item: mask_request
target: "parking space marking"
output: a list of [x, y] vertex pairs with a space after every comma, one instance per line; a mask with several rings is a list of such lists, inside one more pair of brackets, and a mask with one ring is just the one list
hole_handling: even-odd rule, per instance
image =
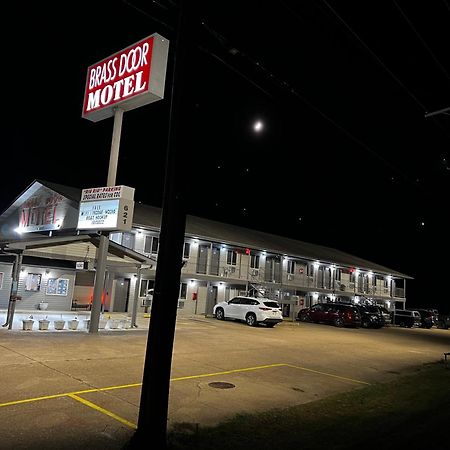
[[108, 416], [114, 419], [131, 428], [136, 429], [137, 425], [121, 417], [116, 414], [89, 401], [75, 394], [68, 394], [67, 396], [87, 406]]
[[370, 383], [359, 380], [341, 376], [328, 373], [306, 368], [303, 367], [290, 364], [285, 364], [286, 366], [310, 372], [327, 376], [347, 381], [349, 381], [357, 383], [366, 385], [370, 385]]
[[[338, 379], [366, 385], [370, 385], [370, 383], [350, 378], [328, 373], [291, 364], [281, 363], [272, 364], [224, 371], [171, 378], [171, 382], [186, 380], [190, 380], [209, 377], [247, 372], [278, 367], [289, 367]], [[83, 394], [129, 388], [142, 386], [142, 383], [131, 383], [133, 384], [120, 385], [98, 388], [94, 388], [64, 393], [12, 401], [4, 403], [0, 403], [0, 407], [10, 406], [63, 397], [69, 396], [77, 400], [79, 395]]]
[[202, 378], [229, 374], [259, 370], [268, 368], [279, 367], [287, 366], [287, 364], [279, 363], [275, 363], [277, 364], [272, 364], [268, 365], [258, 366], [247, 368], [235, 369], [227, 371], [203, 374], [188, 376], [173, 378], [169, 381], [178, 381], [192, 379]]
[[122, 389], [132, 387], [140, 387], [143, 383], [135, 383], [131, 384], [112, 386], [101, 388], [94, 388], [76, 391], [50, 395], [19, 400], [2, 403], [0, 403], [0, 407], [12, 406], [14, 405], [34, 402], [44, 400], [57, 398], [64, 397], [72, 395], [77, 395], [89, 393], [106, 391], [118, 389]]

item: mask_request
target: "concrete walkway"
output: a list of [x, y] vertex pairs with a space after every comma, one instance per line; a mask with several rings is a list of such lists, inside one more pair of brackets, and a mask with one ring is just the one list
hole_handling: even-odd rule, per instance
[[[88, 332], [88, 322], [90, 318], [90, 311], [40, 311], [42, 310], [30, 311], [16, 310], [13, 322], [12, 330], [29, 331], [52, 332], [71, 331], [69, 332]], [[101, 315], [99, 326], [99, 330], [127, 330], [131, 331], [144, 328], [148, 329], [150, 318], [149, 314], [139, 313], [136, 320], [137, 328], [131, 328], [131, 315], [127, 313], [112, 313], [106, 312]], [[0, 310], [0, 325], [3, 325], [6, 321], [7, 310]], [[55, 323], [64, 321], [63, 330], [59, 329], [61, 323]], [[77, 324], [70, 322], [77, 319]], [[42, 321], [48, 321], [48, 324], [43, 323]]]

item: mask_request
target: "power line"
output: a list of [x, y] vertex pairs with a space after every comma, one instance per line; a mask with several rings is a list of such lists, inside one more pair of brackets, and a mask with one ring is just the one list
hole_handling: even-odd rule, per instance
[[324, 3], [333, 14], [358, 41], [369, 53], [384, 69], [388, 73], [408, 94], [423, 110], [427, 110], [423, 104], [401, 81], [384, 63], [371, 49], [360, 37], [348, 24], [336, 11], [326, 0], [323, 0]]
[[410, 27], [414, 32], [419, 40], [429, 53], [430, 55], [438, 66], [443, 72], [448, 80], [450, 77], [447, 71], [446, 70], [439, 61], [431, 49], [427, 44], [420, 34], [418, 32], [412, 23], [401, 8], [400, 7], [395, 0], [392, 1]]

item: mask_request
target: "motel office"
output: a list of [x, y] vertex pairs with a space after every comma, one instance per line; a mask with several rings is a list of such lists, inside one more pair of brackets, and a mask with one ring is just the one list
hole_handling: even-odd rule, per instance
[[[299, 309], [323, 300], [380, 304], [391, 310], [404, 307], [406, 300], [406, 280], [411, 277], [394, 270], [337, 250], [188, 215], [187, 219], [177, 314], [211, 314], [214, 304], [240, 294], [261, 295], [276, 299], [282, 304], [284, 317], [294, 317]], [[33, 311], [40, 308], [40, 303], [46, 303], [48, 311], [68, 311], [75, 308], [88, 308], [93, 296], [98, 237], [96, 233], [78, 233], [76, 229], [81, 190], [40, 180], [35, 180], [0, 217], [0, 301], [0, 309], [7, 308], [11, 290], [13, 265], [17, 254], [21, 253], [17, 309]], [[102, 301], [104, 310], [114, 312], [130, 312], [134, 302], [142, 312], [147, 290], [153, 287], [159, 247], [160, 209], [136, 203], [131, 232], [111, 233], [104, 293]]]

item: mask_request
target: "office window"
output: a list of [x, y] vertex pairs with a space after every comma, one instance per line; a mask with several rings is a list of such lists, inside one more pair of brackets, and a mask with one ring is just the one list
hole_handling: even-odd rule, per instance
[[188, 259], [190, 256], [190, 250], [191, 244], [187, 242], [184, 243], [183, 258]]
[[228, 250], [227, 253], [227, 264], [230, 265], [236, 265], [237, 261], [237, 252], [233, 250]]

